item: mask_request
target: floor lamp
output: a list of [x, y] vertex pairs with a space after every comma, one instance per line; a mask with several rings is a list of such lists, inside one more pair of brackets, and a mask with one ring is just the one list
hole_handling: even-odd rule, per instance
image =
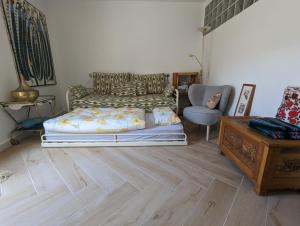
[[[205, 42], [204, 37], [211, 29], [211, 27], [207, 26], [203, 26], [198, 29], [202, 34], [203, 35], [202, 42], [202, 62], [204, 58], [204, 52]], [[199, 80], [200, 84], [203, 83], [203, 65], [195, 54], [190, 54], [189, 57], [194, 58], [200, 66]]]

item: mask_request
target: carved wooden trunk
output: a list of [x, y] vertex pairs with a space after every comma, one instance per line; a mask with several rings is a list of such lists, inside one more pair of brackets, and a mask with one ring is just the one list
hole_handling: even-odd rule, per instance
[[279, 189], [300, 189], [300, 141], [280, 140], [274, 140], [264, 136], [249, 128], [248, 129], [247, 123], [250, 117], [222, 117], [220, 130], [219, 145], [221, 152], [227, 156], [252, 180], [255, 185], [255, 189], [257, 193], [262, 195], [267, 194], [267, 191]]

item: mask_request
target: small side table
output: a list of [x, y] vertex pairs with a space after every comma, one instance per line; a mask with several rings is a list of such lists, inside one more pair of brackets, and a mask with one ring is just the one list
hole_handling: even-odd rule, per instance
[[[42, 132], [44, 126], [40, 125], [29, 129], [21, 127], [21, 123], [25, 120], [29, 119], [30, 118], [30, 114], [34, 108], [37, 115], [41, 116], [41, 112], [39, 111], [39, 107], [45, 105], [45, 104], [50, 106], [51, 111], [50, 116], [54, 115], [55, 111], [55, 108], [56, 100], [54, 95], [42, 95], [44, 96], [39, 96], [37, 100], [33, 102], [22, 102], [10, 101], [0, 102], [0, 105], [6, 114], [15, 122], [17, 126], [14, 130], [10, 132], [10, 141], [12, 145], [20, 144], [19, 143], [19, 141], [14, 138], [15, 133], [30, 132]], [[20, 121], [16, 118], [13, 112], [19, 111], [22, 109], [26, 109], [26, 115], [24, 120]]]
[[188, 90], [191, 85], [194, 84], [198, 83], [199, 72], [176, 72], [174, 73], [173, 74], [173, 85], [175, 89], [178, 89], [179, 93], [179, 114], [182, 115], [182, 112], [185, 107], [191, 106], [191, 104], [188, 97]]

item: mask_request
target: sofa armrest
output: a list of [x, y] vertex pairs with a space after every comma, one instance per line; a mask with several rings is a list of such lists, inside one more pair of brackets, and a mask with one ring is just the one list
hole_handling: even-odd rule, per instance
[[93, 93], [93, 89], [87, 88], [82, 86], [82, 85], [78, 85], [76, 86], [72, 86], [67, 89], [66, 94], [66, 101], [68, 113], [71, 109], [71, 101], [75, 99], [79, 99], [87, 96]]
[[69, 87], [66, 91], [66, 97], [67, 111], [70, 112], [71, 106], [70, 107], [71, 95], [71, 91], [72, 87]]
[[179, 90], [177, 89], [175, 89], [176, 104], [176, 113], [178, 116], [179, 112]]

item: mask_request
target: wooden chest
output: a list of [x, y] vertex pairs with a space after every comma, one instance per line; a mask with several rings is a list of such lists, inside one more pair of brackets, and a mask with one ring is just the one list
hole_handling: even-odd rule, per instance
[[300, 141], [282, 140], [277, 140], [271, 139], [260, 134], [254, 130], [248, 127], [247, 123], [250, 118], [248, 117], [222, 117], [219, 138], [219, 148], [221, 149], [221, 153], [227, 156], [252, 180], [255, 185], [255, 191], [261, 195], [266, 195], [268, 191], [280, 189], [300, 189]]

